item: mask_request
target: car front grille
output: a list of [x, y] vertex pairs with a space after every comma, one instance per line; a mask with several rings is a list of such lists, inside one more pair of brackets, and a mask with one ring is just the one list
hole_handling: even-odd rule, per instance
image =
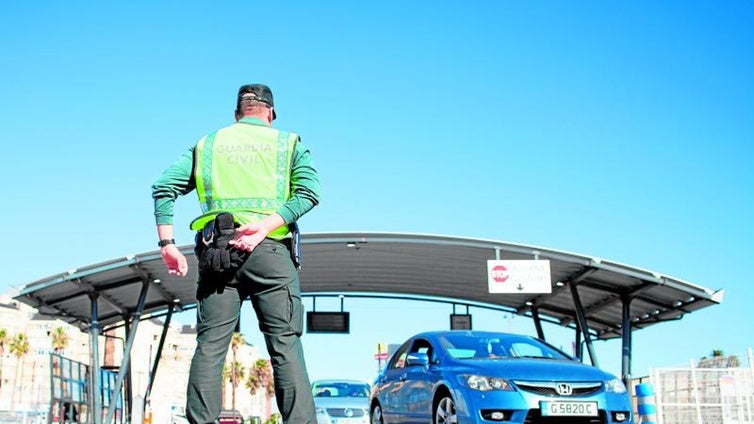
[[598, 417], [542, 417], [539, 409], [531, 409], [528, 414], [523, 424], [605, 424], [607, 423], [605, 411], [601, 410], [600, 409]]
[[558, 392], [558, 386], [562, 383], [556, 382], [541, 382], [519, 381], [513, 381], [520, 390], [534, 393], [545, 396], [558, 397], [570, 397], [587, 396], [599, 392], [602, 388], [602, 382], [581, 382], [567, 383], [571, 390], [570, 394], [562, 394]]
[[326, 411], [330, 417], [343, 418], [357, 418], [365, 416], [367, 414], [366, 410], [358, 408], [327, 408]]

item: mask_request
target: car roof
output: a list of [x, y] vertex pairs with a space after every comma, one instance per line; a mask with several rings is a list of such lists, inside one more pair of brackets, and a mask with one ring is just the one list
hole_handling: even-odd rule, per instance
[[416, 334], [412, 337], [412, 339], [420, 337], [427, 338], [438, 337], [438, 336], [454, 334], [461, 334], [471, 336], [490, 336], [513, 337], [529, 337], [534, 338], [534, 337], [524, 334], [500, 332], [483, 330], [440, 330], [436, 331], [428, 331]]
[[316, 380], [312, 382], [312, 385], [317, 384], [328, 384], [339, 383], [360, 384], [367, 384], [369, 385], [370, 383], [362, 380], [350, 379], [319, 379], [321, 380]]

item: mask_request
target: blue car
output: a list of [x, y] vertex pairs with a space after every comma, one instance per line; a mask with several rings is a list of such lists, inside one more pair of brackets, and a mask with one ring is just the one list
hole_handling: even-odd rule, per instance
[[493, 332], [452, 330], [421, 333], [407, 340], [392, 356], [385, 368], [376, 379], [370, 394], [370, 418], [372, 424], [444, 423], [463, 424], [467, 423], [544, 424], [582, 424], [633, 423], [630, 396], [621, 380], [595, 367], [586, 365], [544, 342], [529, 336]]

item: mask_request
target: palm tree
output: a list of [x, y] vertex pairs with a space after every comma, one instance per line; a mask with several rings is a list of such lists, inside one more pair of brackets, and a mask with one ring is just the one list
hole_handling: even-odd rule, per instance
[[66, 349], [70, 341], [70, 337], [69, 336], [64, 328], [59, 326], [54, 329], [50, 334], [52, 341], [52, 345], [54, 353], [58, 353], [61, 351]]
[[711, 353], [711, 357], [702, 357], [697, 366], [700, 368], [734, 368], [740, 366], [740, 359], [735, 355], [725, 355], [723, 350], [719, 349], [714, 349]]
[[[57, 354], [66, 349], [68, 345], [70, 340], [69, 336], [64, 328], [59, 326], [49, 333], [54, 354]], [[59, 375], [59, 371], [58, 358], [55, 356], [53, 356], [53, 375]]]
[[6, 329], [2, 328], [0, 328], [0, 389], [2, 386], [2, 375], [3, 363], [3, 359], [5, 352], [5, 343], [8, 341]]
[[221, 395], [221, 401], [222, 409], [226, 409], [226, 381], [230, 381], [231, 371], [229, 364], [227, 362], [223, 364], [222, 374]]
[[257, 369], [256, 364], [250, 369], [250, 371], [245, 382], [245, 386], [249, 391], [252, 397], [258, 392], [262, 385]]
[[242, 379], [244, 370], [242, 369], [238, 369], [237, 354], [239, 347], [246, 344], [246, 342], [241, 332], [234, 332], [231, 340], [232, 358], [232, 368], [230, 373], [232, 392], [232, 409], [236, 410], [236, 390], [239, 384], [240, 379]]
[[[19, 333], [13, 338], [12, 338], [9, 344], [9, 350], [16, 357], [19, 362], [22, 362], [24, 357], [30, 350], [28, 338], [24, 333]], [[21, 366], [17, 366], [16, 371], [15, 386], [20, 389], [21, 387], [21, 381], [23, 381], [23, 362]], [[21, 379], [18, 378], [18, 372], [21, 368]], [[15, 400], [12, 395], [12, 405], [15, 405]]]
[[245, 376], [245, 369], [243, 365], [238, 361], [230, 362], [230, 366], [228, 370], [228, 379], [231, 384], [232, 388], [232, 400], [231, 409], [234, 410], [236, 409], [236, 389], [240, 381], [242, 381]]
[[251, 370], [246, 382], [246, 386], [250, 391], [250, 395], [255, 395], [260, 389], [264, 389], [264, 392], [266, 400], [265, 406], [266, 406], [265, 416], [269, 417], [271, 406], [271, 400], [275, 393], [274, 388], [273, 374], [270, 362], [266, 359], [258, 359]]

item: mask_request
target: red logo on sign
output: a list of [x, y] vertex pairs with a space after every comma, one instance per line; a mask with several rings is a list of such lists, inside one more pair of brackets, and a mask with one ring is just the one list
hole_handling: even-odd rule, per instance
[[506, 272], [507, 268], [502, 265], [497, 265], [492, 268], [491, 273], [491, 278], [495, 281], [499, 283], [504, 283], [509, 277]]

